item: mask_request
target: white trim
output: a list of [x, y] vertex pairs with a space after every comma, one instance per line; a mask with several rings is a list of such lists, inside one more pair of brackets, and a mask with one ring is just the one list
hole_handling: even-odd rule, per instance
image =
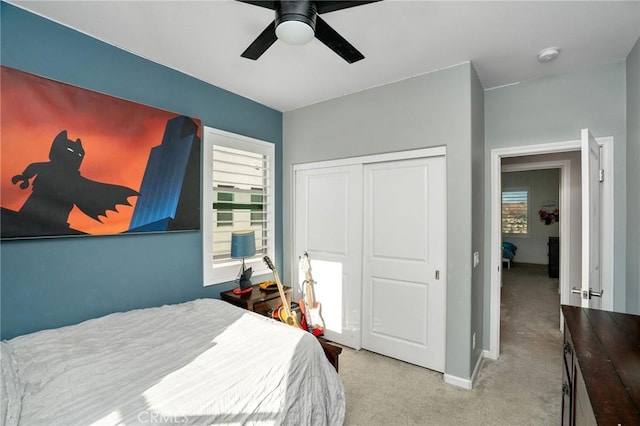
[[360, 164], [368, 164], [381, 162], [402, 160], [429, 157], [442, 156], [446, 155], [446, 146], [435, 147], [405, 151], [400, 151], [380, 154], [376, 154], [364, 156], [322, 161], [308, 163], [294, 164], [293, 169], [294, 173], [300, 170], [308, 170], [312, 169], [345, 166]]
[[[202, 218], [202, 227], [203, 285], [206, 286], [228, 282], [233, 280], [237, 277], [240, 260], [228, 266], [213, 268], [212, 259], [213, 212], [211, 208], [204, 207], [213, 203], [211, 195], [213, 191], [205, 185], [213, 183], [213, 145], [225, 146], [252, 152], [262, 152], [270, 156], [268, 176], [275, 196], [275, 145], [268, 142], [205, 126], [203, 130], [202, 192], [203, 205], [201, 210]], [[267, 227], [270, 231], [267, 244], [268, 255], [272, 257], [275, 246], [275, 209], [274, 196], [267, 198], [267, 211], [273, 213], [267, 218], [270, 222]], [[247, 268], [252, 266], [254, 277], [270, 272], [261, 258], [245, 262]]]
[[[614, 150], [613, 137], [605, 137], [603, 138], [595, 138], [597, 142], [602, 145], [601, 167], [605, 170], [602, 195], [602, 207], [601, 215], [603, 227], [602, 226], [601, 251], [601, 288], [609, 294], [602, 294], [602, 310], [613, 311], [614, 277], [614, 231], [613, 227], [615, 206], [614, 199]], [[605, 229], [606, 224], [611, 224], [611, 228]]]
[[484, 351], [481, 351], [473, 371], [471, 378], [471, 384], [473, 388], [475, 386], [478, 374], [483, 364], [484, 356]]
[[491, 355], [490, 351], [485, 349], [485, 350], [482, 351], [482, 355], [484, 359], [497, 360], [497, 358], [492, 358], [492, 353]]
[[473, 371], [470, 379], [466, 379], [444, 373], [443, 378], [445, 383], [460, 387], [466, 389], [471, 389], [475, 386], [478, 375], [483, 363], [485, 356], [488, 352], [485, 350], [483, 350], [478, 358]]
[[502, 167], [502, 172], [506, 172], [527, 171], [534, 170], [551, 169], [560, 168], [564, 166], [570, 167], [570, 160], [559, 160], [557, 161], [551, 161], [530, 163], [514, 164], [507, 164]]
[[448, 374], [444, 373], [443, 378], [445, 383], [469, 390], [473, 388], [473, 383], [471, 379], [466, 379], [455, 376]]
[[[490, 286], [491, 290], [490, 299], [490, 344], [488, 358], [498, 360], [500, 351], [500, 292], [502, 259], [500, 247], [501, 235], [500, 211], [501, 195], [501, 176], [502, 168], [501, 161], [503, 157], [513, 157], [543, 154], [551, 154], [581, 150], [581, 140], [574, 140], [562, 142], [492, 149], [491, 153], [490, 222]], [[611, 172], [604, 172], [610, 179], [605, 178], [605, 192], [607, 199], [602, 216], [603, 224], [610, 227], [609, 232], [603, 232], [602, 252], [604, 253], [602, 265], [602, 276], [603, 290], [607, 286], [604, 296], [609, 292], [609, 298], [603, 297], [602, 305], [603, 309], [612, 310], [613, 302], [612, 296], [613, 292], [613, 230], [614, 204], [612, 200], [613, 194], [613, 155], [613, 137], [595, 138], [603, 147], [603, 167]], [[567, 251], [569, 244], [561, 244], [561, 261], [569, 259]], [[561, 279], [568, 280], [566, 268], [561, 267]]]

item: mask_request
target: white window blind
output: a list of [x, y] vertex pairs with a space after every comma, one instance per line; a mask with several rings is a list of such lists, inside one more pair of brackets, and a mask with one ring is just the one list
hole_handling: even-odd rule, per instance
[[212, 207], [214, 212], [213, 260], [214, 265], [230, 261], [231, 232], [238, 230], [251, 230], [255, 231], [256, 247], [256, 255], [261, 259], [266, 253], [268, 237], [271, 231], [268, 227], [267, 214], [267, 201], [272, 196], [269, 184], [269, 157], [263, 154], [220, 146], [213, 145], [213, 188], [214, 202]]
[[517, 234], [524, 235], [528, 234], [529, 209], [528, 202], [528, 189], [519, 189], [517, 190], [506, 190], [502, 192], [502, 233], [507, 234]]
[[262, 260], [265, 255], [272, 255], [274, 240], [273, 184], [274, 176], [274, 148], [273, 144], [205, 127], [204, 152], [205, 158], [203, 176], [204, 199], [203, 218], [203, 252], [205, 285], [231, 281], [237, 278], [241, 260], [230, 258], [231, 238], [232, 232], [238, 230], [251, 230], [255, 231], [256, 255], [249, 259], [244, 259], [248, 267], [252, 267], [254, 275], [268, 271]]

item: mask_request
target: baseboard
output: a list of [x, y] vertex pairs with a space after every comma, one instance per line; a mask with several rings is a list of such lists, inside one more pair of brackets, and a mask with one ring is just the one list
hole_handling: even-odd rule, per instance
[[498, 358], [497, 356], [493, 356], [492, 352], [489, 350], [483, 350], [482, 355], [484, 359], [497, 360]]
[[475, 366], [471, 377], [471, 381], [472, 387], [475, 385], [477, 377], [483, 363], [484, 357], [484, 352], [486, 351], [481, 351]]
[[477, 376], [482, 364], [484, 357], [484, 351], [480, 353], [477, 361], [470, 379], [467, 379], [444, 373], [444, 379], [445, 383], [460, 387], [466, 389], [473, 389]]
[[451, 375], [445, 373], [444, 376], [444, 382], [452, 385], [466, 389], [472, 389], [472, 383], [470, 379], [466, 379]]

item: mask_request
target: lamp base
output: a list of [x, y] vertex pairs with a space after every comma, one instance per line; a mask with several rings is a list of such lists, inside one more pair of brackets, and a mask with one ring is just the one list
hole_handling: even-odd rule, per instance
[[252, 283], [250, 279], [252, 275], [252, 269], [251, 267], [241, 272], [240, 277], [238, 281], [239, 287], [232, 292], [235, 294], [242, 294], [247, 293], [252, 290]]

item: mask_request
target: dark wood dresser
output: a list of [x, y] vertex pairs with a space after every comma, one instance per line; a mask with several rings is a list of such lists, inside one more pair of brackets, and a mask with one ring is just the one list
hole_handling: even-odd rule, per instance
[[562, 311], [564, 318], [564, 357], [563, 380], [562, 425], [640, 425], [640, 316], [562, 305]]

